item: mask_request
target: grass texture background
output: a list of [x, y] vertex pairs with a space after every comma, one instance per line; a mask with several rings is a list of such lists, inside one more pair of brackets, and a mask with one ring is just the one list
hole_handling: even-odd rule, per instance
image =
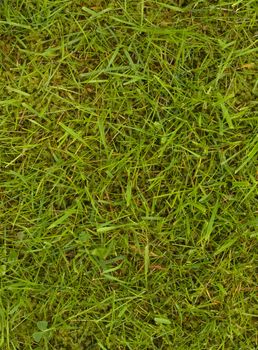
[[0, 291], [0, 349], [121, 350], [147, 349], [210, 350], [254, 350], [258, 348], [257, 257], [257, 178], [258, 125], [257, 108], [257, 2], [245, 0], [224, 1], [114, 0], [77, 1], [63, 0], [3, 0], [0, 6]]

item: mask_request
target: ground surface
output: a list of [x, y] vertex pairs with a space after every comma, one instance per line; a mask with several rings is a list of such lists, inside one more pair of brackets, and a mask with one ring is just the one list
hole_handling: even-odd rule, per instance
[[257, 1], [222, 1], [116, 0], [112, 1], [40, 0], [4, 0], [0, 8], [0, 254], [1, 292], [0, 323], [0, 349], [112, 349], [181, 349], [258, 349], [257, 259], [257, 160], [258, 142], [257, 89]]

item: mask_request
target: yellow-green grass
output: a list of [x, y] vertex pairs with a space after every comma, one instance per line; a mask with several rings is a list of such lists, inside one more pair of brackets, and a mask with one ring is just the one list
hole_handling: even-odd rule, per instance
[[7, 350], [53, 349], [168, 350], [230, 350], [254, 350], [258, 348], [257, 255], [257, 153], [258, 149], [257, 82], [257, 2], [245, 0], [224, 1], [116, 0], [111, 1], [45, 0], [3, 0], [0, 6], [0, 279], [0, 348]]

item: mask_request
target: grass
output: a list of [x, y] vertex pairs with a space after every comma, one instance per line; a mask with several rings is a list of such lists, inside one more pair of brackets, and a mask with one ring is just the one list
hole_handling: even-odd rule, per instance
[[257, 3], [253, 0], [216, 1], [122, 0], [105, 1], [49, 0], [3, 0], [0, 6], [0, 238], [0, 349], [72, 349], [129, 350], [136, 349], [253, 350], [258, 348], [257, 257], [257, 175], [258, 130], [257, 101]]

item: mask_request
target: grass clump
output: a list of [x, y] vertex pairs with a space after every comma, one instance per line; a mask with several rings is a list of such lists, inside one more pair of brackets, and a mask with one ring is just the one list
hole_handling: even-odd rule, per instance
[[256, 349], [258, 345], [257, 330], [257, 130], [257, 6], [255, 1], [180, 1], [156, 0], [136, 1], [4, 0], [0, 6], [0, 123], [1, 287], [0, 348], [5, 349], [237, 349]]

